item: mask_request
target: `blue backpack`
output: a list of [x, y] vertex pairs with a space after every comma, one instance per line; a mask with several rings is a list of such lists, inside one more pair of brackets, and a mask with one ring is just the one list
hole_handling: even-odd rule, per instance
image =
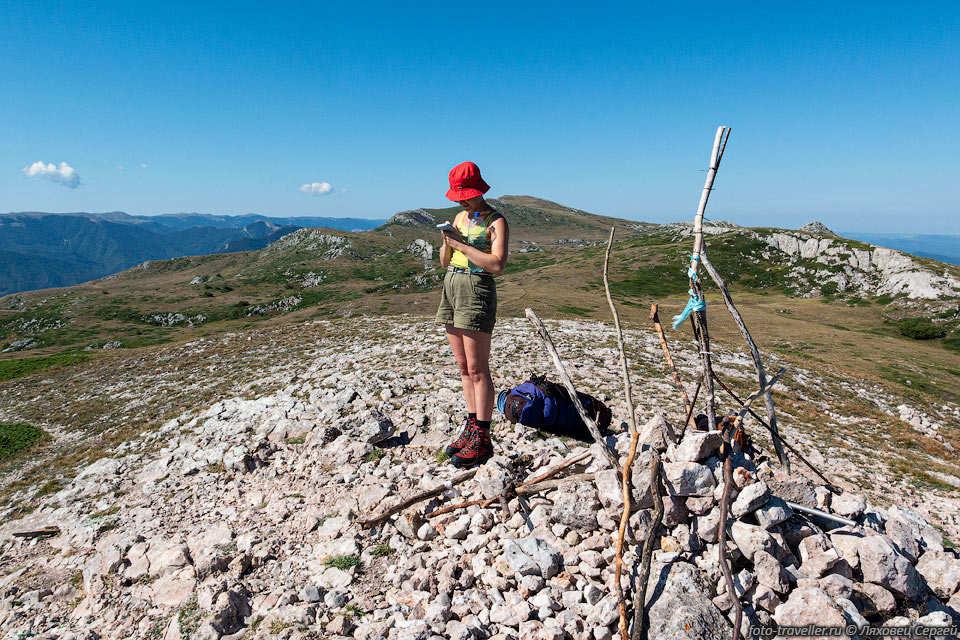
[[[541, 429], [559, 435], [574, 437], [581, 440], [593, 441], [588, 430], [571, 400], [565, 387], [549, 381], [543, 376], [533, 375], [528, 381], [508, 390], [501, 391], [497, 399], [498, 409], [508, 421]], [[586, 393], [578, 392], [578, 397], [589, 415], [601, 429], [608, 427], [612, 419], [611, 411], [598, 399]]]

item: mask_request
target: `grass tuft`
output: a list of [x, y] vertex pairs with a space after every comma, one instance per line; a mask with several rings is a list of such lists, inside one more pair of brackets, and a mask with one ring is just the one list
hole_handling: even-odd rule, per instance
[[345, 570], [358, 566], [361, 562], [360, 556], [353, 554], [347, 555], [335, 556], [325, 560], [324, 564], [329, 567], [333, 567], [338, 569]]
[[0, 423], [0, 460], [11, 459], [45, 441], [51, 438], [44, 430], [37, 427], [21, 423]]
[[0, 382], [22, 377], [50, 368], [70, 365], [82, 362], [90, 358], [85, 354], [58, 354], [49, 356], [25, 358], [0, 361]]

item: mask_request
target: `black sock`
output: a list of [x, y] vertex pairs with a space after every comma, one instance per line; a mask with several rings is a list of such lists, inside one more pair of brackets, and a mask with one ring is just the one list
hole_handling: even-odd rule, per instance
[[491, 420], [481, 421], [477, 420], [475, 424], [478, 429], [483, 430], [489, 430], [491, 422]]
[[468, 413], [468, 420], [476, 420], [476, 415], [478, 415], [474, 412], [475, 413]]

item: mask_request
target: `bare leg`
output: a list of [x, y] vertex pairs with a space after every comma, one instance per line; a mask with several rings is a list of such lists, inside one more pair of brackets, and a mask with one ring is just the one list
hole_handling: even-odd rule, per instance
[[446, 324], [445, 327], [448, 339], [450, 344], [460, 372], [464, 395], [468, 413], [475, 413], [475, 402], [474, 383], [469, 373], [467, 356], [465, 352], [464, 337], [464, 331], [456, 328], [451, 324]]
[[492, 416], [494, 400], [494, 391], [489, 366], [489, 357], [491, 345], [491, 334], [468, 330], [460, 330], [462, 337], [462, 347], [466, 357], [468, 377], [472, 383], [472, 395], [478, 421], [490, 421]]

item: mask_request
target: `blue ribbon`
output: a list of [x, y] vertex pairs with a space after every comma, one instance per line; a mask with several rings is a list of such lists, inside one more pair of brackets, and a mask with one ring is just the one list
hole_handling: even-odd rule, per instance
[[[696, 282], [697, 278], [697, 273], [694, 267], [691, 265], [688, 269], [688, 277], [691, 281]], [[692, 261], [700, 261], [700, 256], [692, 253], [690, 257]]]
[[706, 306], [705, 301], [699, 299], [694, 292], [692, 288], [687, 292], [690, 294], [690, 298], [681, 314], [674, 316], [672, 325], [673, 329], [677, 329], [687, 318], [692, 312], [705, 310]]

